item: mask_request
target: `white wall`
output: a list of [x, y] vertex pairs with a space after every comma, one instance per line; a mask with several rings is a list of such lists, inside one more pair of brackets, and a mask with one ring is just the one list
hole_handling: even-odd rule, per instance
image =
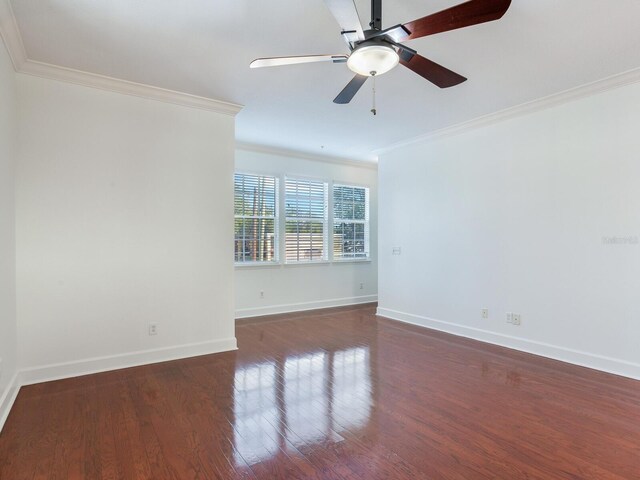
[[[236, 171], [308, 177], [349, 184], [370, 186], [370, 216], [371, 262], [330, 263], [314, 265], [239, 266], [235, 270], [236, 318], [377, 301], [377, 172], [375, 168], [325, 162], [279, 154], [237, 149], [236, 154]], [[264, 291], [264, 298], [260, 298], [260, 291]]]
[[0, 360], [0, 429], [7, 410], [3, 399], [12, 395], [7, 389], [16, 370], [16, 321], [15, 298], [15, 232], [14, 209], [14, 174], [16, 154], [16, 127], [17, 123], [15, 74], [5, 46], [0, 36]]
[[[233, 197], [234, 117], [18, 74], [20, 149], [16, 188], [17, 300], [21, 367], [26, 368], [25, 382], [89, 371], [234, 348], [233, 297]], [[148, 324], [157, 323], [158, 335], [148, 336]]]
[[[640, 222], [640, 84], [635, 84], [451, 137], [402, 148], [382, 156], [379, 167], [380, 201], [380, 313], [386, 316], [639, 378], [640, 374]], [[505, 315], [508, 311], [522, 314], [522, 326], [507, 325]], [[603, 237], [631, 237], [626, 244], [604, 244]], [[490, 319], [481, 320], [481, 308], [490, 308]], [[403, 248], [400, 256], [391, 255], [394, 245]]]

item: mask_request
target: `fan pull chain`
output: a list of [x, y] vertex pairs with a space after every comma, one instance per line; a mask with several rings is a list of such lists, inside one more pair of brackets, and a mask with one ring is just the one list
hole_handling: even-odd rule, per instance
[[371, 72], [373, 80], [372, 97], [372, 106], [371, 113], [375, 116], [377, 115], [376, 102], [376, 72]]

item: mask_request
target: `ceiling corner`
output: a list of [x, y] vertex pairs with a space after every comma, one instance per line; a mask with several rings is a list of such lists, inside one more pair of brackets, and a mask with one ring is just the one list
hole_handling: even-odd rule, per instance
[[27, 59], [25, 48], [22, 39], [13, 10], [11, 4], [10, 0], [0, 0], [0, 35], [4, 42], [16, 72], [20, 72]]
[[0, 35], [4, 42], [16, 72], [114, 92], [194, 108], [207, 110], [234, 117], [242, 110], [243, 106], [214, 99], [129, 81], [32, 60], [28, 58], [12, 6], [10, 0], [0, 0]]

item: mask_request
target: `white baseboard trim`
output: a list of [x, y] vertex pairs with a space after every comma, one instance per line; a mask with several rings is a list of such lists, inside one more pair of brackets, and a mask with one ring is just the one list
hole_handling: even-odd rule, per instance
[[9, 383], [0, 397], [0, 432], [1, 432], [5, 422], [14, 403], [20, 388], [19, 381], [19, 374], [20, 373], [16, 372], [11, 379]]
[[285, 313], [289, 313], [327, 308], [345, 306], [376, 302], [379, 296], [375, 295], [366, 295], [364, 296], [350, 297], [309, 302], [267, 306], [263, 307], [240, 309], [236, 309], [236, 319], [248, 318], [252, 317]]
[[236, 337], [188, 344], [108, 356], [98, 357], [75, 361], [22, 369], [17, 372], [0, 398], [0, 433], [19, 391], [22, 386], [114, 370], [193, 357], [230, 351], [237, 349]]
[[22, 386], [114, 370], [187, 358], [236, 350], [237, 346], [236, 337], [188, 344], [108, 356], [98, 357], [75, 361], [21, 369], [13, 377], [9, 385], [0, 398], [0, 433], [19, 391]]
[[413, 314], [398, 311], [391, 309], [379, 307], [377, 311], [377, 315], [402, 322], [484, 342], [525, 352], [545, 357], [634, 379], [640, 380], [640, 364], [545, 343], [466, 326]]
[[141, 351], [102, 357], [98, 357], [75, 361], [28, 368], [20, 370], [20, 385], [22, 386], [114, 370], [156, 363], [223, 352], [237, 349], [236, 337], [223, 339]]

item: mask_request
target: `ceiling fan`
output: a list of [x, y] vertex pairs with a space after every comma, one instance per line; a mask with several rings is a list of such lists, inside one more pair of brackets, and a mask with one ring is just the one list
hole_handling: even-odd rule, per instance
[[400, 63], [440, 88], [448, 88], [464, 82], [466, 78], [420, 55], [414, 50], [400, 43], [409, 40], [500, 19], [510, 7], [511, 0], [470, 0], [464, 3], [404, 24], [382, 29], [382, 0], [371, 0], [371, 20], [368, 31], [363, 29], [353, 0], [323, 0], [337, 21], [342, 30], [341, 35], [349, 47], [350, 55], [341, 54], [331, 55], [315, 55], [263, 58], [256, 59], [250, 64], [250, 68], [255, 68], [319, 62], [345, 63], [356, 75], [338, 95], [333, 102], [339, 104], [348, 104], [370, 76], [381, 75], [391, 70]]

